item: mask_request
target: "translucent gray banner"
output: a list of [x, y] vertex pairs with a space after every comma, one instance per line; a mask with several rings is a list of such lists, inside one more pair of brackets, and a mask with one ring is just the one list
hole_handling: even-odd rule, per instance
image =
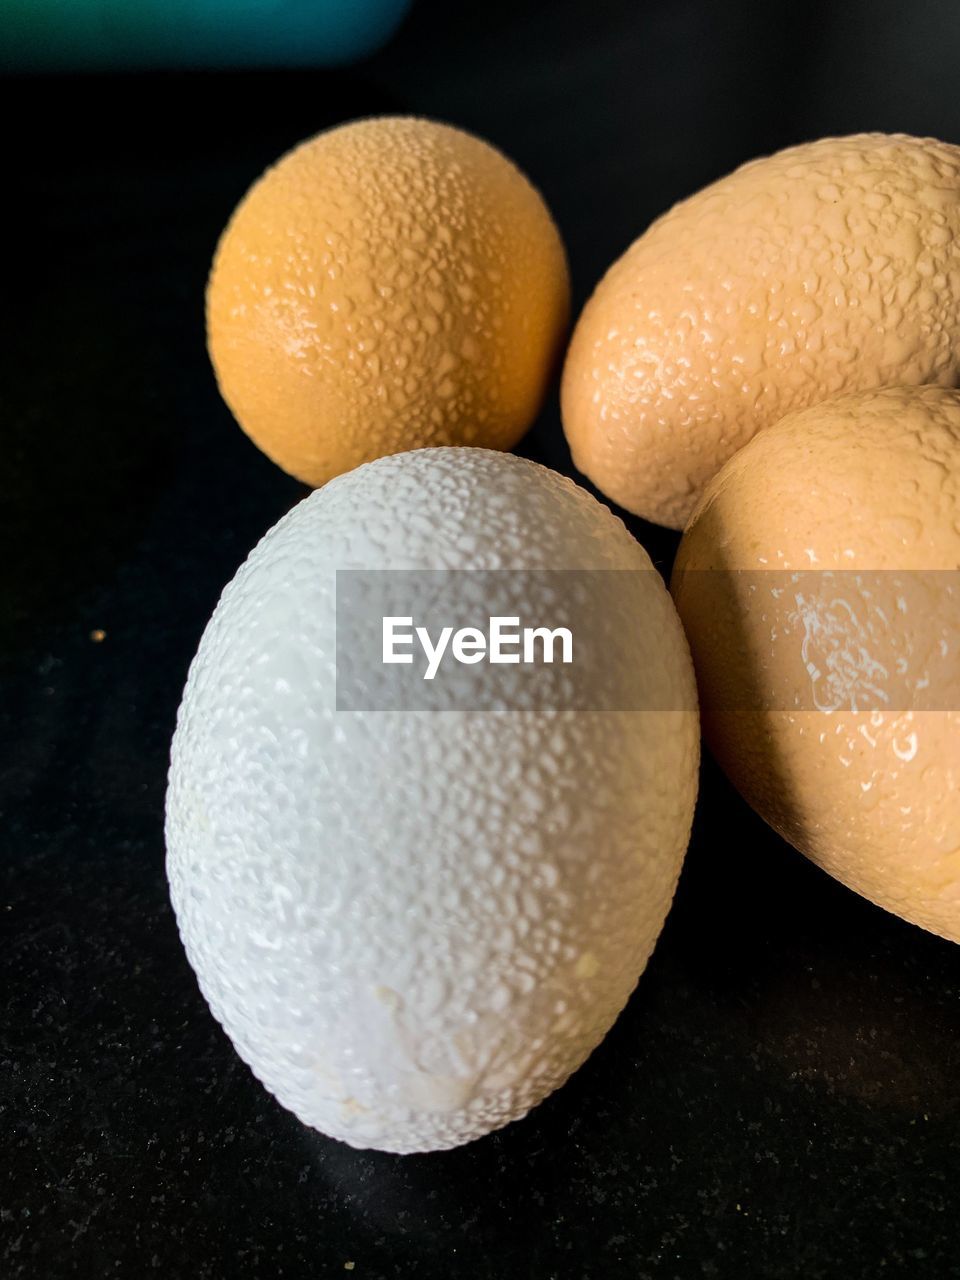
[[[677, 676], [670, 654], [683, 640], [657, 571], [606, 570], [342, 571], [337, 572], [337, 709], [345, 711], [412, 710], [689, 711], [696, 704], [690, 684]], [[960, 709], [960, 571], [770, 570], [686, 570], [673, 586], [696, 655], [699, 679], [710, 689], [711, 705], [757, 711], [892, 712]]]

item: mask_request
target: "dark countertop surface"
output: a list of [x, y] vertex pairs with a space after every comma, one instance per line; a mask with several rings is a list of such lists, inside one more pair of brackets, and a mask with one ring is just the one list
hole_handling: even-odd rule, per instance
[[[248, 443], [219, 399], [204, 353], [201, 292], [216, 237], [237, 199], [268, 161], [318, 128], [364, 113], [415, 112], [452, 120], [501, 145], [543, 190], [569, 247], [578, 308], [603, 268], [666, 206], [746, 158], [813, 136], [875, 128], [960, 138], [960, 10], [943, 0], [839, 4], [491, 3], [477, 8], [427, 0], [385, 52], [349, 72], [9, 81], [3, 84], [8, 215], [3, 346], [0, 657], [3, 1020], [0, 1026], [0, 1272], [3, 1276], [374, 1277], [567, 1278], [960, 1277], [960, 949], [886, 915], [828, 879], [770, 833], [706, 761], [694, 837], [674, 909], [648, 970], [613, 1032], [571, 1082], [522, 1122], [451, 1154], [403, 1157], [357, 1152], [305, 1129], [255, 1082], [207, 1011], [180, 946], [164, 882], [162, 816], [168, 746], [187, 665], [219, 592], [259, 535], [305, 493]], [[554, 398], [522, 449], [569, 471]], [[630, 522], [660, 565], [668, 568], [676, 536]]]

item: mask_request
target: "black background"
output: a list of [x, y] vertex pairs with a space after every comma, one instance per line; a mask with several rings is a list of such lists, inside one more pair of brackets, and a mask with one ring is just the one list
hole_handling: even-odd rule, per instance
[[[474, 1277], [944, 1277], [960, 1275], [960, 950], [882, 913], [829, 880], [768, 832], [706, 761], [694, 837], [675, 907], [647, 973], [613, 1032], [572, 1081], [521, 1123], [450, 1154], [402, 1158], [353, 1151], [303, 1128], [254, 1082], [205, 1008], [180, 946], [164, 886], [162, 817], [168, 745], [187, 665], [220, 590], [258, 537], [305, 492], [255, 451], [219, 400], [205, 356], [201, 296], [214, 242], [234, 204], [265, 165], [298, 140], [347, 117], [382, 112], [426, 113], [473, 129], [508, 152], [543, 190], [569, 247], [577, 308], [604, 268], [666, 206], [753, 155], [826, 133], [897, 129], [960, 141], [960, 10], [951, 0], [865, 3], [435, 3], [424, 0], [390, 47], [353, 71], [18, 80], [3, 83], [5, 235], [0, 543], [3, 987], [0, 1272], [6, 1276], [342, 1276]], [[522, 450], [561, 469], [570, 469], [553, 398]], [[632, 520], [631, 527], [666, 569], [676, 537]]]

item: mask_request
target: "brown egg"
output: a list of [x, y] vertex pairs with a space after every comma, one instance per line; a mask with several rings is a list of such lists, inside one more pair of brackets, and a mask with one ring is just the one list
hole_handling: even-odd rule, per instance
[[727, 774], [751, 805], [782, 835], [824, 869], [873, 902], [944, 937], [960, 942], [960, 393], [931, 387], [889, 389], [837, 399], [791, 415], [753, 440], [711, 481], [682, 539], [671, 584], [696, 665], [705, 738]]
[[312, 486], [379, 456], [425, 446], [460, 443], [507, 450], [517, 442], [539, 410], [566, 331], [569, 309], [568, 271], [563, 246], [543, 199], [511, 162], [482, 140], [443, 124], [412, 118], [378, 118], [347, 124], [319, 135], [290, 152], [258, 180], [239, 205], [218, 245], [207, 293], [208, 344], [221, 392], [243, 429], [279, 465]]
[[793, 411], [834, 396], [884, 385], [956, 384], [960, 370], [960, 147], [901, 135], [868, 134], [813, 142], [743, 166], [661, 216], [608, 271], [587, 305], [575, 329], [563, 376], [562, 416], [575, 463], [605, 494], [627, 509], [660, 523], [682, 529], [705, 484], [752, 435]]

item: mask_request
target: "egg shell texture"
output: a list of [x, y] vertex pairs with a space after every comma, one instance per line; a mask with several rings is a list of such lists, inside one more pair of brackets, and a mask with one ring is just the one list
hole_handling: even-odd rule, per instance
[[242, 427], [271, 459], [312, 486], [383, 454], [438, 444], [470, 444], [507, 449], [517, 442], [538, 411], [569, 320], [569, 281], [564, 249], [543, 199], [509, 160], [481, 140], [444, 124], [403, 117], [362, 120], [322, 133], [288, 153], [255, 184], [235, 211], [216, 252], [207, 294], [208, 343], [221, 392]]
[[[456, 1146], [522, 1115], [575, 1070], [607, 1031], [632, 990], [661, 929], [686, 847], [695, 797], [699, 739], [692, 666], [673, 603], [645, 553], [610, 512], [571, 482], [527, 460], [479, 449], [435, 449], [384, 458], [333, 481], [292, 510], [260, 543], [223, 594], [191, 668], [174, 739], [167, 809], [168, 875], [181, 935], [205, 996], [240, 1053], [267, 1087], [305, 1122], [353, 1145], [404, 1152]], [[668, 690], [667, 710], [630, 712], [336, 712], [334, 576], [337, 569], [645, 569], [649, 627], [618, 642], [637, 648], [632, 678]]]
[[771, 825], [828, 872], [875, 903], [944, 937], [960, 941], [960, 406], [960, 394], [932, 387], [885, 390], [842, 398], [799, 412], [763, 433], [732, 459], [709, 486], [682, 540], [671, 583], [696, 664], [705, 739], [739, 790]]
[[566, 361], [562, 392], [564, 425], [577, 467], [621, 506], [661, 523], [682, 529], [706, 483], [755, 433], [795, 410], [844, 393], [895, 384], [956, 384], [960, 354], [960, 147], [905, 135], [865, 134], [807, 143], [749, 163], [680, 203], [656, 221], [606, 273], [577, 324]]

